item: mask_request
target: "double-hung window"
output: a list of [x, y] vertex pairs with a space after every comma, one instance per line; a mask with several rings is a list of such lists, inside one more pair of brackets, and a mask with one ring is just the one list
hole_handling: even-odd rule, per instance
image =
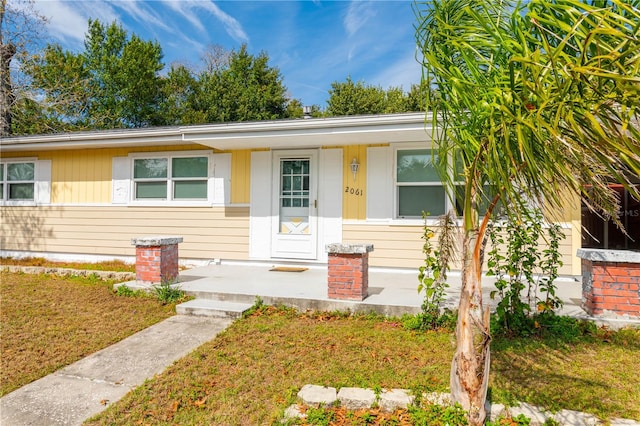
[[20, 162], [6, 162], [0, 163], [0, 192], [2, 201], [31, 201], [35, 200], [35, 162], [31, 161], [22, 161]]
[[164, 156], [166, 157], [138, 158], [133, 159], [133, 174], [134, 196], [135, 200], [182, 200], [186, 201], [193, 200], [207, 200], [208, 194], [207, 182], [209, 165], [207, 156]]
[[420, 218], [423, 211], [430, 216], [436, 216], [444, 214], [448, 209], [448, 199], [445, 188], [433, 163], [437, 160], [437, 154], [432, 153], [431, 149], [397, 149], [396, 154], [395, 174], [396, 192], [396, 218]]

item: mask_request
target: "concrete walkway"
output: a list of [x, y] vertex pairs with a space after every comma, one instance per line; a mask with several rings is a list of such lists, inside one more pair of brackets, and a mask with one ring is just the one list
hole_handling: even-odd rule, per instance
[[175, 361], [186, 355], [202, 344], [212, 339], [231, 323], [231, 319], [216, 319], [178, 315], [167, 319], [89, 356], [54, 373], [29, 384], [5, 396], [0, 399], [0, 424], [4, 426], [14, 426], [31, 425], [38, 426], [61, 425], [80, 425], [87, 419], [104, 410], [107, 404], [117, 401], [134, 388], [142, 384], [146, 380], [163, 371]]

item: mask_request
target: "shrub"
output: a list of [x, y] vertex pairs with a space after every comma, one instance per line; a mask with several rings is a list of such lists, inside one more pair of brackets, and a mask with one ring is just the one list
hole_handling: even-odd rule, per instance
[[164, 280], [161, 284], [153, 286], [153, 290], [157, 298], [164, 304], [176, 302], [184, 298], [185, 292], [176, 284], [172, 284]]
[[[497, 297], [498, 301], [495, 315], [498, 320], [493, 322], [497, 332], [512, 335], [528, 335], [535, 334], [539, 323], [534, 317], [541, 313], [545, 315], [544, 319], [553, 318], [553, 312], [563, 304], [560, 298], [556, 296], [556, 289], [554, 281], [558, 276], [558, 270], [562, 263], [559, 251], [559, 241], [564, 237], [558, 225], [549, 225], [545, 234], [543, 224], [543, 214], [538, 210], [527, 212], [525, 220], [510, 217], [504, 222], [494, 222], [488, 232], [491, 243], [491, 249], [488, 254], [488, 275], [496, 277], [495, 285], [497, 289], [490, 294], [492, 299]], [[545, 239], [548, 247], [542, 251], [537, 250], [540, 239]], [[542, 298], [537, 294], [541, 290]]]
[[414, 329], [435, 329], [450, 325], [452, 317], [455, 323], [455, 314], [448, 310], [443, 309], [442, 305], [446, 298], [446, 290], [449, 286], [446, 281], [450, 263], [454, 258], [456, 249], [455, 216], [453, 212], [449, 212], [441, 217], [439, 223], [440, 232], [437, 242], [438, 249], [434, 248], [432, 241], [436, 233], [428, 226], [426, 218], [427, 214], [423, 212], [424, 228], [422, 239], [424, 240], [423, 249], [424, 259], [424, 265], [419, 268], [418, 278], [419, 282], [418, 289], [419, 294], [424, 291], [424, 299], [421, 306], [422, 312], [413, 319], [405, 318], [406, 322], [405, 328]]

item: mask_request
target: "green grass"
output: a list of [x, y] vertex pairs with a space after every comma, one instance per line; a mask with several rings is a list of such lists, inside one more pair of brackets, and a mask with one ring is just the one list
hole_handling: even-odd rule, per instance
[[118, 297], [112, 289], [113, 281], [102, 281], [94, 277], [70, 278], [56, 276], [1, 272], [0, 280], [0, 396], [82, 358], [174, 314], [175, 304], [163, 305], [154, 297]]
[[[299, 314], [293, 311], [262, 308], [249, 317], [235, 322], [215, 339], [205, 344], [158, 376], [136, 389], [87, 424], [152, 424], [157, 425], [188, 424], [271, 424], [280, 420], [283, 410], [295, 400], [298, 391], [305, 383], [337, 387], [404, 388], [415, 391], [448, 391], [450, 361], [454, 350], [453, 334], [445, 331], [415, 332], [403, 329], [398, 321], [371, 316], [351, 316], [327, 314]], [[640, 330], [617, 334], [601, 333], [564, 344], [551, 340], [513, 339], [495, 341], [492, 352], [491, 394], [495, 400], [530, 402], [553, 409], [566, 408], [594, 413], [604, 419], [619, 417], [640, 420], [640, 407], [633, 402], [640, 400], [640, 377], [637, 373], [637, 361], [640, 357]]]
[[495, 341], [493, 346], [492, 371], [492, 397], [499, 402], [512, 403], [517, 400], [524, 401], [555, 411], [564, 408], [592, 413], [604, 419], [615, 417], [633, 418], [640, 421], [640, 374], [640, 329], [612, 333], [601, 330], [594, 336], [572, 343], [563, 343], [549, 339], [540, 341], [523, 339]]

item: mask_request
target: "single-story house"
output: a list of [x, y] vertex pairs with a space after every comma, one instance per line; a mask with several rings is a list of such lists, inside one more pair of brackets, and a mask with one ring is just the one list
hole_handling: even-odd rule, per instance
[[[102, 260], [108, 258], [135, 258], [131, 238], [152, 235], [176, 235], [185, 238], [179, 249], [181, 259], [204, 262], [214, 260], [327, 263], [326, 244], [338, 242], [367, 242], [375, 244], [369, 258], [370, 266], [417, 268], [422, 264], [423, 209], [436, 217], [452, 207], [437, 174], [431, 169], [431, 122], [421, 113], [338, 117], [85, 132], [4, 138], [0, 143], [0, 256], [32, 256], [66, 259]], [[561, 215], [566, 238], [562, 241], [563, 275], [580, 275], [580, 260], [575, 256], [582, 243], [580, 202], [576, 199], [575, 205], [565, 207]]]

